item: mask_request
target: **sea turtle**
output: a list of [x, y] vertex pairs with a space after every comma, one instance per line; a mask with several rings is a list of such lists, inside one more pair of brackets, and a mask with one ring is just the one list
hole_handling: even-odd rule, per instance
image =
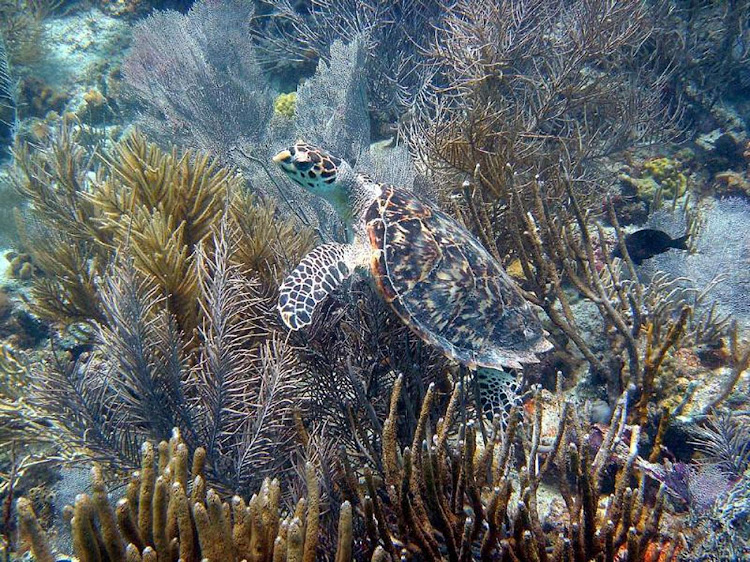
[[382, 296], [400, 318], [424, 341], [439, 348], [448, 356], [472, 369], [484, 367], [490, 369], [519, 368], [525, 363], [538, 362], [537, 355], [551, 348], [536, 314], [503, 268], [469, 231], [433, 204], [406, 188], [380, 184], [361, 173], [357, 173], [344, 161], [319, 148], [300, 142], [276, 155], [273, 159], [294, 182], [331, 203], [346, 224], [350, 237], [350, 243], [329, 243], [314, 248], [284, 281], [279, 290], [278, 308], [285, 324], [294, 331], [309, 324], [318, 304], [359, 266], [369, 269]]

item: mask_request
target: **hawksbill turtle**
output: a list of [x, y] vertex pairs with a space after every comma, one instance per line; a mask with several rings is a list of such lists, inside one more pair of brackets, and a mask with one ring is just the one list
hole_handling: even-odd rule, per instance
[[293, 182], [330, 202], [347, 226], [350, 242], [324, 244], [313, 249], [283, 282], [279, 290], [278, 308], [284, 323], [292, 330], [298, 330], [311, 323], [316, 307], [358, 267], [369, 269], [380, 293], [400, 318], [424, 341], [439, 348], [449, 357], [473, 369], [484, 368], [501, 371], [507, 368], [519, 369], [523, 364], [538, 362], [537, 355], [552, 349], [538, 318], [518, 288], [496, 260], [469, 231], [433, 204], [406, 188], [381, 184], [354, 170], [344, 161], [319, 148], [301, 142], [275, 155], [273, 159]]

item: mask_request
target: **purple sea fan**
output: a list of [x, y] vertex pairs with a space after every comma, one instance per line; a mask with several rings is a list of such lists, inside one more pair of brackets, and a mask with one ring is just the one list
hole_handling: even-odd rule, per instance
[[672, 463], [667, 460], [663, 465], [651, 463], [644, 461], [639, 462], [639, 466], [644, 473], [664, 485], [667, 492], [675, 499], [687, 507], [695, 514], [703, 514], [712, 508], [719, 496], [729, 490], [733, 484], [732, 479], [715, 464], [703, 465], [692, 465], [680, 462]]
[[[692, 243], [694, 251], [690, 253], [671, 251], [655, 256], [639, 268], [639, 274], [649, 278], [660, 270], [675, 278], [684, 278], [687, 285], [700, 291], [707, 289], [716, 279], [720, 280], [711, 290], [706, 301], [708, 305], [715, 301], [720, 312], [731, 315], [746, 327], [750, 326], [750, 229], [746, 225], [750, 224], [750, 202], [741, 197], [728, 197], [714, 201], [712, 205], [701, 212], [702, 224]], [[658, 211], [650, 217], [646, 226], [661, 229], [673, 236], [684, 235], [685, 225], [680, 218], [666, 211]]]
[[151, 133], [173, 138], [175, 134], [184, 135], [184, 141], [191, 146], [212, 151], [225, 158], [247, 143], [256, 144], [263, 135], [273, 111], [270, 88], [257, 62], [254, 50], [249, 41], [249, 25], [254, 13], [253, 3], [234, 0], [204, 0], [196, 3], [186, 15], [171, 10], [155, 12], [134, 28], [132, 47], [123, 64], [123, 75], [127, 84], [143, 106], [140, 124]]
[[688, 483], [689, 499], [689, 505], [692, 512], [698, 514], [702, 514], [708, 512], [714, 505], [718, 497], [732, 488], [734, 483], [729, 475], [722, 471], [718, 465], [712, 464], [708, 464], [695, 467], [689, 467]]

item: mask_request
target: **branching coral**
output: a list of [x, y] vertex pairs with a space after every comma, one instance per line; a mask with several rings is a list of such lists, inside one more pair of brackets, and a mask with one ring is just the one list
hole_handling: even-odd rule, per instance
[[531, 185], [538, 174], [546, 180], [544, 191], [551, 197], [565, 198], [564, 185], [553, 179], [559, 162], [571, 163], [577, 193], [597, 202], [602, 188], [593, 189], [593, 171], [586, 164], [631, 144], [673, 131], [670, 110], [662, 104], [659, 93], [670, 76], [659, 73], [650, 62], [644, 46], [658, 34], [645, 4], [637, 2], [582, 2], [547, 4], [519, 1], [486, 4], [467, 0], [454, 3], [444, 16], [430, 53], [432, 73], [439, 77], [414, 106], [414, 116], [404, 125], [414, 149], [427, 166], [435, 170], [440, 184], [457, 186], [464, 180], [477, 175], [473, 188], [465, 193], [456, 188], [457, 210], [478, 233], [493, 224], [481, 241], [491, 249], [498, 240], [509, 239], [504, 227], [509, 200], [502, 190], [507, 165], [512, 165], [524, 202], [532, 198]]
[[218, 235], [217, 252], [210, 258], [204, 249], [199, 252], [200, 287], [203, 319], [196, 349], [188, 355], [187, 342], [161, 304], [162, 299], [128, 262], [114, 268], [100, 288], [106, 322], [100, 326], [95, 350], [88, 359], [71, 362], [62, 358], [36, 368], [30, 399], [45, 410], [72, 446], [123, 469], [132, 468], [137, 459], [137, 445], [142, 439], [168, 436], [171, 427], [179, 427], [192, 451], [201, 443], [207, 448], [207, 474], [215, 486], [234, 491], [248, 490], [266, 474], [279, 474], [290, 468], [289, 459], [292, 409], [301, 399], [291, 383], [299, 377], [298, 363], [287, 344], [276, 340], [271, 301], [261, 293], [258, 281], [241, 275], [238, 266], [231, 265], [223, 233]]
[[[174, 558], [189, 562], [228, 562], [244, 560], [268, 561], [311, 562], [317, 559], [319, 503], [317, 479], [313, 465], [306, 466], [307, 498], [300, 498], [292, 512], [283, 512], [279, 480], [266, 478], [255, 495], [248, 502], [236, 495], [227, 503], [212, 489], [207, 489], [204, 472], [205, 449], [196, 449], [191, 462], [188, 450], [177, 431], [168, 442], [162, 441], [156, 448], [149, 442], [143, 443], [140, 470], [131, 478], [124, 498], [120, 499], [114, 509], [110, 504], [102, 469], [97, 466], [92, 469], [91, 495], [80, 494], [67, 512], [72, 529], [74, 551], [80, 560], [95, 560], [105, 558], [114, 562], [152, 562]], [[51, 547], [27, 500], [20, 498], [17, 506], [22, 535], [28, 541], [37, 560], [44, 562], [53, 559]], [[352, 548], [352, 511], [349, 502], [344, 502], [341, 507], [338, 542], [335, 553], [336, 560], [350, 560]]]
[[[624, 413], [621, 401], [598, 451], [593, 450], [585, 429], [571, 407], [565, 407], [553, 444], [542, 453], [540, 442], [542, 404], [538, 403], [529, 425], [524, 429], [515, 415], [505, 432], [496, 431], [484, 450], [477, 450], [474, 424], [463, 425], [458, 415], [459, 386], [433, 434], [430, 421], [433, 388], [428, 390], [410, 446], [401, 449], [394, 436], [401, 378], [394, 387], [390, 413], [383, 430], [384, 485], [387, 495], [378, 490], [370, 472], [365, 474], [366, 487], [360, 498], [371, 550], [382, 547], [394, 560], [399, 554], [438, 560], [502, 559], [513, 560], [588, 560], [600, 556], [611, 561], [618, 552], [632, 560], [644, 560], [660, 549], [668, 560], [675, 560], [676, 542], [662, 543], [658, 533], [663, 506], [663, 491], [658, 496], [655, 509], [649, 516], [644, 513], [644, 487], [634, 490], [629, 487], [638, 450], [638, 427], [631, 432], [627, 457], [617, 477], [614, 491], [603, 512], [599, 513], [602, 474], [616, 448], [621, 447]], [[554, 474], [570, 517], [555, 530], [545, 530], [540, 519], [538, 493], [544, 477]], [[459, 427], [459, 442], [452, 441], [455, 424]]]
[[[629, 384], [635, 386], [640, 405], [630, 411], [644, 421], [657, 391], [660, 367], [704, 316], [693, 311], [689, 297], [664, 281], [643, 286], [630, 259], [613, 262], [608, 238], [621, 248], [624, 237], [606, 193], [614, 178], [605, 178], [595, 164], [602, 157], [642, 141], [678, 132], [675, 114], [658, 93], [671, 76], [660, 71], [661, 62], [651, 55], [651, 44], [662, 40], [663, 31], [655, 27], [647, 5], [635, 2], [578, 2], [550, 5], [518, 1], [484, 5], [468, 0], [453, 4], [444, 17], [430, 54], [434, 73], [441, 78], [415, 106], [414, 116], [405, 126], [412, 147], [437, 185], [443, 186], [444, 201], [498, 259], [517, 263], [527, 298], [542, 308], [553, 327], [557, 359], [563, 361], [565, 374], [576, 372], [581, 356], [588, 364], [592, 382], [606, 384], [610, 405]], [[681, 192], [685, 179], [676, 168], [655, 161], [651, 172]], [[581, 314], [583, 305], [596, 312], [598, 326], [591, 328], [591, 314]], [[728, 332], [719, 329], [703, 331], [722, 338]], [[614, 227], [614, 234], [604, 229], [605, 221]], [[594, 338], [583, 328], [597, 330]]]
[[[497, 425], [486, 447], [478, 446], [475, 425], [462, 417], [461, 385], [457, 385], [446, 408], [436, 408], [434, 385], [428, 388], [414, 429], [401, 438], [398, 431], [402, 377], [396, 380], [382, 431], [381, 470], [364, 469], [361, 487], [345, 456], [340, 491], [348, 499], [341, 504], [336, 546], [321, 541], [319, 484], [313, 464], [305, 464], [306, 496], [283, 516], [279, 481], [266, 479], [248, 504], [236, 495], [229, 505], [207, 487], [204, 478], [205, 449], [196, 449], [189, 469], [189, 451], [178, 435], [156, 447], [147, 442], [142, 449], [141, 470], [131, 478], [125, 496], [114, 509], [108, 503], [101, 470], [94, 468], [92, 496], [79, 495], [72, 511], [74, 549], [81, 559], [106, 552], [110, 559], [149, 560], [168, 555], [187, 560], [311, 560], [320, 559], [353, 560], [423, 559], [460, 561], [477, 560], [614, 560], [621, 556], [635, 561], [659, 559], [674, 561], [683, 541], [677, 529], [667, 530], [663, 521], [664, 491], [651, 500], [644, 479], [637, 473], [639, 427], [624, 426], [625, 401], [621, 399], [599, 444], [595, 444], [570, 404], [564, 407], [552, 444], [541, 442], [542, 401], [524, 423], [515, 413], [504, 432]], [[539, 490], [554, 481], [567, 515], [544, 523]], [[44, 538], [23, 500], [18, 507], [25, 531], [35, 550], [44, 553]], [[602, 493], [603, 474], [620, 458], [612, 492]]]
[[103, 320], [94, 280], [106, 264], [108, 251], [96, 241], [98, 237], [89, 220], [97, 215], [95, 208], [85, 197], [92, 156], [78, 141], [79, 130], [67, 119], [42, 147], [34, 149], [27, 145], [20, 145], [15, 151], [16, 172], [14, 178], [16, 188], [26, 197], [33, 212], [18, 222], [22, 244], [31, 251], [34, 262], [48, 275], [38, 278], [33, 290], [37, 314], [51, 320], [65, 319], [71, 321], [86, 319]]
[[301, 372], [299, 356], [281, 339], [274, 307], [277, 279], [308, 250], [313, 235], [278, 216], [273, 204], [246, 194], [241, 176], [205, 153], [160, 150], [136, 132], [108, 152], [95, 172], [90, 153], [78, 142], [76, 123], [66, 121], [44, 147], [20, 147], [16, 184], [29, 199], [31, 211], [24, 216], [25, 241], [41, 274], [33, 279], [35, 311], [62, 324], [78, 321], [94, 324], [93, 352], [70, 356], [55, 348], [29, 368], [34, 407], [55, 422], [49, 437], [64, 435], [68, 448], [128, 470], [137, 459], [137, 445], [145, 438], [163, 439], [176, 426], [193, 449], [203, 442], [208, 450], [208, 473], [215, 485], [226, 490], [250, 489], [262, 474], [289, 471], [293, 407], [305, 411], [293, 384]]
[[233, 198], [231, 214], [236, 224], [236, 239], [233, 244], [233, 259], [243, 270], [246, 274], [253, 273], [259, 276], [265, 288], [274, 291], [288, 271], [312, 248], [314, 241], [314, 230], [299, 226], [294, 220], [285, 220], [280, 218], [275, 203], [269, 199], [259, 199], [248, 193], [243, 193], [241, 197]]
[[48, 145], [38, 148], [22, 145], [16, 150], [17, 172], [15, 179], [18, 188], [28, 199], [32, 210], [23, 217], [21, 235], [35, 262], [44, 274], [34, 279], [36, 312], [49, 319], [66, 322], [78, 320], [105, 321], [95, 278], [102, 276], [118, 250], [123, 249], [133, 257], [135, 267], [164, 297], [163, 304], [176, 318], [180, 329], [190, 337], [198, 326], [199, 305], [194, 260], [195, 249], [201, 244], [210, 254], [212, 233], [224, 216], [239, 229], [243, 252], [234, 256], [249, 273], [255, 271], [265, 279], [275, 278], [278, 273], [307, 250], [311, 240], [310, 231], [294, 229], [288, 221], [277, 219], [272, 204], [257, 201], [243, 191], [244, 181], [234, 169], [223, 167], [207, 153], [163, 151], [136, 132], [115, 146], [94, 174], [93, 154], [80, 143], [78, 124], [66, 120], [49, 138]]
[[167, 154], [136, 133], [120, 143], [106, 159], [107, 175], [94, 182], [88, 199], [97, 212], [93, 218], [101, 241], [113, 248], [127, 248], [134, 258], [136, 268], [153, 280], [168, 301], [168, 309], [177, 317], [179, 328], [189, 335], [197, 326], [197, 287], [193, 261], [194, 250], [199, 244], [210, 245], [212, 230], [218, 224], [232, 198], [240, 195], [243, 179], [231, 169], [221, 167], [209, 154], [187, 151], [178, 155], [176, 148]]

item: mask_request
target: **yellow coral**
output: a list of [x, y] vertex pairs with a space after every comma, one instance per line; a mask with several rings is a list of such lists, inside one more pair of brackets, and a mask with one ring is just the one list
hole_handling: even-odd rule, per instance
[[518, 281], [522, 281], [526, 280], [526, 276], [520, 259], [514, 258], [506, 267], [506, 272], [513, 278]]
[[106, 99], [102, 93], [96, 88], [92, 88], [82, 96], [84, 100], [90, 107], [98, 107], [106, 103]]
[[[685, 192], [687, 188], [687, 178], [681, 170], [681, 163], [673, 159], [664, 157], [652, 159], [644, 163], [643, 167], [644, 175], [653, 179], [663, 191], [663, 195], [668, 198], [673, 198], [682, 196]], [[653, 193], [644, 193], [645, 196], [649, 198], [653, 197]]]
[[634, 188], [639, 198], [648, 202], [652, 202], [659, 192], [661, 199], [673, 199], [683, 196], [687, 189], [687, 176], [681, 171], [682, 165], [681, 160], [663, 157], [647, 160], [643, 165], [641, 177], [633, 177], [627, 174], [620, 174], [619, 179]]
[[274, 100], [274, 107], [275, 113], [288, 118], [294, 118], [297, 96], [296, 92], [282, 93]]

